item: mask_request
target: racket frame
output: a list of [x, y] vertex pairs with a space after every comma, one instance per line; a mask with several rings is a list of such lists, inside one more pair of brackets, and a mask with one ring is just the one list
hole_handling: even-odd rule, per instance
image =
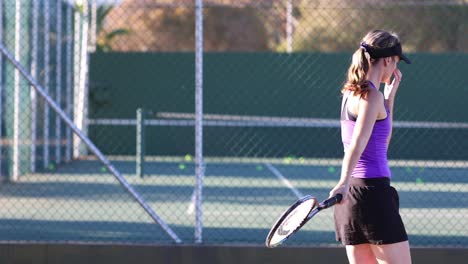
[[[342, 197], [341, 193], [336, 195], [325, 200], [318, 204], [316, 198], [310, 195], [308, 195], [298, 200], [287, 209], [278, 219], [270, 230], [265, 242], [266, 246], [270, 248], [276, 247], [282, 244], [290, 237], [294, 234], [300, 229], [312, 218], [319, 212], [324, 209], [328, 208], [341, 201]], [[292, 232], [277, 243], [271, 245], [271, 240], [278, 230], [280, 226], [282, 226], [283, 222], [289, 215], [292, 212], [299, 206], [310, 199], [314, 199], [314, 206], [310, 210], [306, 217], [302, 221]]]

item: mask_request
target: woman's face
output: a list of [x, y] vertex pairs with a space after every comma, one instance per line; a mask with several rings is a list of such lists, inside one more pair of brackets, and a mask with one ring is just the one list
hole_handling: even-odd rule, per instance
[[386, 62], [386, 66], [384, 69], [384, 73], [382, 77], [382, 82], [389, 82], [391, 78], [393, 73], [397, 67], [398, 64], [400, 60], [399, 56], [392, 56], [394, 57], [385, 58]]

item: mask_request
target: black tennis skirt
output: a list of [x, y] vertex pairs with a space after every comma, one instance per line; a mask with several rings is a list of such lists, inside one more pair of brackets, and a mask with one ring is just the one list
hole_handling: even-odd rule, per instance
[[399, 212], [399, 197], [397, 191], [390, 184], [390, 179], [386, 177], [369, 179], [351, 178], [350, 183], [350, 189], [348, 193], [348, 198], [345, 202], [335, 205], [334, 212], [336, 235], [336, 239], [344, 245], [355, 245], [367, 243], [379, 245], [396, 243], [408, 240], [407, 234]]

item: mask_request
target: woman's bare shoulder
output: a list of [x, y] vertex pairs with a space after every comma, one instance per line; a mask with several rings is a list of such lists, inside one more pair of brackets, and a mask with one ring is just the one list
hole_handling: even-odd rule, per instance
[[368, 93], [364, 100], [365, 101], [370, 104], [383, 104], [384, 100], [384, 98], [383, 94], [379, 91], [374, 89], [371, 89]]

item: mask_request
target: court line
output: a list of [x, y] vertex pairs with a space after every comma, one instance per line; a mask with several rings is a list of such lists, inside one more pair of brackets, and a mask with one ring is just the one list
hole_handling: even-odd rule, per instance
[[[281, 182], [293, 192], [298, 199], [299, 199], [305, 196], [298, 190], [298, 189], [294, 187], [290, 181], [277, 169], [272, 165], [270, 163], [266, 163], [264, 164]], [[186, 211], [187, 215], [191, 215], [194, 213], [195, 205], [195, 192], [193, 192], [191, 197], [191, 201]]]
[[[303, 166], [342, 166], [342, 158], [290, 158], [265, 158], [243, 157], [217, 157], [205, 157], [205, 163], [248, 164], [261, 164], [268, 163], [276, 165]], [[424, 168], [447, 169], [468, 169], [468, 161], [462, 160], [396, 160], [390, 159], [389, 164], [391, 168], [396, 167], [409, 167]], [[152, 156], [148, 155], [144, 157], [146, 162], [172, 162], [193, 164], [193, 161], [187, 161], [185, 157], [181, 156]], [[112, 162], [123, 161], [128, 161], [135, 162], [135, 156], [123, 155], [106, 155]], [[87, 156], [82, 156], [77, 159], [79, 161], [95, 161], [99, 160], [95, 156], [89, 155]]]
[[196, 194], [195, 189], [192, 193], [191, 198], [191, 200], [189, 205], [186, 211], [186, 212], [188, 215], [192, 215], [194, 213], [195, 209], [195, 204]]
[[289, 180], [285, 177], [284, 177], [282, 173], [272, 165], [269, 163], [265, 163], [265, 165], [279, 180], [293, 192], [296, 196], [296, 197], [300, 199], [301, 198], [304, 196], [299, 190], [295, 188]]

